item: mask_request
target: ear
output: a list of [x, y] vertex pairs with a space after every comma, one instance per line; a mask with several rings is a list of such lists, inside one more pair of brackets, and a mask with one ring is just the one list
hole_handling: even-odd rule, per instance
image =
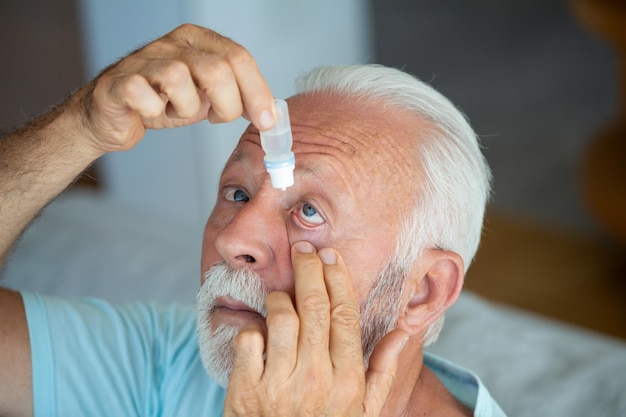
[[404, 308], [400, 315], [398, 327], [406, 331], [412, 336], [426, 331], [429, 325], [436, 321], [457, 299], [461, 291], [464, 280], [464, 264], [462, 259], [457, 253], [436, 249], [428, 249], [422, 254], [412, 270], [407, 280], [403, 300]]

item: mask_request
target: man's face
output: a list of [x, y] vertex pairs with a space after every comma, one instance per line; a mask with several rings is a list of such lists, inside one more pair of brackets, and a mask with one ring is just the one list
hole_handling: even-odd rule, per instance
[[[393, 252], [400, 219], [414, 203], [405, 196], [412, 194], [416, 168], [414, 147], [406, 143], [411, 124], [398, 112], [335, 96], [318, 94], [310, 96], [298, 96], [288, 101], [294, 142], [293, 151], [296, 157], [295, 184], [284, 191], [272, 188], [263, 163], [263, 152], [258, 131], [252, 127], [246, 130], [223, 171], [217, 203], [205, 227], [202, 257], [202, 279], [204, 296], [199, 302], [200, 345], [214, 342], [216, 332], [226, 334], [222, 345], [214, 350], [229, 355], [230, 341], [242, 326], [254, 320], [263, 326], [262, 307], [263, 294], [275, 290], [286, 291], [293, 296], [293, 274], [290, 258], [290, 245], [304, 239], [318, 248], [333, 247], [341, 253], [350, 272], [357, 303], [364, 299]], [[202, 331], [209, 333], [204, 341]]]

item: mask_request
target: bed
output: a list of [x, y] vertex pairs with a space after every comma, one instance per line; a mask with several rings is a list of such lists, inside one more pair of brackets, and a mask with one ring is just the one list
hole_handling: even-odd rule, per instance
[[[116, 302], [143, 300], [192, 303], [199, 281], [199, 269], [201, 230], [186, 223], [153, 213], [141, 212], [109, 198], [105, 194], [75, 189], [63, 195], [50, 205], [25, 233], [6, 265], [2, 286], [65, 296], [97, 296]], [[473, 370], [480, 376], [510, 417], [549, 416], [553, 417], [626, 416], [626, 342], [601, 335], [487, 301], [466, 290], [447, 315], [446, 324], [439, 340], [430, 350]]]

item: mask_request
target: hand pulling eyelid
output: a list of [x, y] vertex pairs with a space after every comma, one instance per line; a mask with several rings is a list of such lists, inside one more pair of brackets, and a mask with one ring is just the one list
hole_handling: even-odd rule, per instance
[[287, 103], [284, 99], [275, 99], [274, 101], [276, 112], [276, 123], [271, 129], [264, 131], [260, 131], [261, 144], [265, 154], [264, 161], [266, 169], [270, 176], [271, 183], [274, 188], [279, 188], [284, 191], [288, 187], [294, 185], [295, 154], [291, 151], [292, 145], [292, 135]]

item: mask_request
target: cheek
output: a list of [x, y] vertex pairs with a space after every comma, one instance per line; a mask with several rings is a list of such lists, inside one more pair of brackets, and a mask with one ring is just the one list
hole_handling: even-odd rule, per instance
[[392, 254], [393, 246], [385, 239], [381, 236], [371, 236], [364, 240], [353, 240], [341, 242], [339, 250], [347, 266], [351, 276], [353, 289], [356, 300], [359, 302], [366, 298], [370, 290], [378, 278], [382, 270], [387, 264]]
[[207, 231], [205, 227], [205, 233], [203, 239], [202, 245], [201, 260], [201, 266], [200, 273], [201, 271], [200, 282], [201, 286], [204, 281], [204, 274], [208, 269], [215, 261], [214, 259], [215, 257], [214, 255], [216, 252], [212, 244], [212, 240], [207, 235]]

